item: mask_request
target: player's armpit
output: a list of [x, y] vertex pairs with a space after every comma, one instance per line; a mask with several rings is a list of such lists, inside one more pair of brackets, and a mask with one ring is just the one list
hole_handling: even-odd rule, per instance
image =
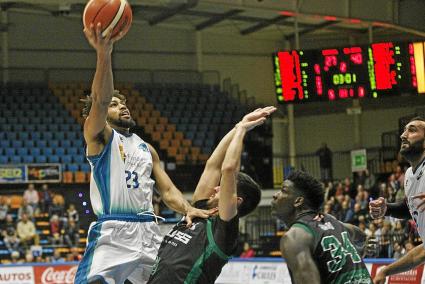
[[311, 234], [300, 228], [296, 227], [292, 227], [281, 239], [280, 248], [283, 256], [286, 260], [289, 268], [292, 274], [293, 280], [295, 284], [301, 283], [320, 284], [320, 274], [316, 264], [313, 259], [312, 252], [312, 247], [314, 238]]

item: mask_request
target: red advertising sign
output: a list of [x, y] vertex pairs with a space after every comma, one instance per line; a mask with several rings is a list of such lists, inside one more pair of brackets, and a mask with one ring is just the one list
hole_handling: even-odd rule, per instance
[[35, 284], [73, 284], [74, 280], [77, 270], [77, 266], [69, 265], [54, 265], [50, 266], [34, 266]]
[[[401, 273], [387, 277], [387, 284], [421, 284], [422, 274], [423, 276], [424, 265], [420, 265], [414, 269]], [[371, 275], [373, 279], [379, 270], [381, 266], [386, 266], [383, 264], [373, 264], [372, 266]]]

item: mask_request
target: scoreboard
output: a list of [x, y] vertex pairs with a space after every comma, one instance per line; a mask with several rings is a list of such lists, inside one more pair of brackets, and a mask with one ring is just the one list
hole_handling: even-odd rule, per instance
[[425, 93], [425, 82], [424, 71], [425, 67], [424, 56], [425, 50], [424, 43], [401, 43], [386, 42], [373, 44], [366, 46], [355, 46], [330, 49], [301, 51], [303, 50], [282, 51], [275, 53], [273, 57], [276, 91], [278, 102], [283, 104], [292, 103], [300, 103], [312, 101], [329, 101], [342, 100], [350, 98], [374, 98], [396, 96], [406, 92], [415, 93]]

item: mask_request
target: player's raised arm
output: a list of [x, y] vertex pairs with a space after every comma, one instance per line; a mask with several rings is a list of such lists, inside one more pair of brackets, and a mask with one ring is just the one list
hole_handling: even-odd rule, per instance
[[111, 56], [113, 48], [113, 43], [119, 38], [113, 39], [111, 37], [111, 30], [108, 31], [106, 36], [103, 38], [100, 24], [95, 26], [93, 25], [84, 29], [85, 36], [90, 44], [96, 51], [97, 59], [96, 70], [93, 81], [91, 91], [91, 107], [87, 118], [84, 125], [84, 135], [88, 148], [88, 155], [95, 155], [100, 153], [112, 134], [112, 128], [106, 124], [106, 119], [108, 111], [108, 107], [111, 102], [114, 89], [113, 84], [113, 76], [112, 71]]
[[294, 284], [308, 283], [311, 284], [319, 284], [321, 279], [317, 265], [313, 259], [311, 251], [314, 239], [313, 236], [306, 232], [302, 229], [297, 227], [292, 227], [281, 239], [280, 248], [283, 256], [286, 260], [288, 267], [291, 271]]
[[238, 202], [244, 201], [242, 200], [238, 201], [236, 184], [237, 182], [237, 175], [239, 171], [241, 155], [243, 147], [243, 142], [246, 132], [254, 128], [259, 125], [263, 124], [266, 119], [266, 117], [276, 110], [274, 107], [266, 107], [268, 108], [258, 109], [254, 111], [250, 120], [242, 120], [237, 126], [232, 140], [228, 148], [222, 165], [221, 174], [219, 208], [219, 216], [224, 221], [230, 221], [237, 213]]
[[[221, 169], [224, 158], [229, 145], [233, 138], [237, 128], [234, 128], [228, 132], [222, 139], [210, 157], [207, 162], [204, 170], [198, 183], [192, 199], [193, 202], [204, 199], [208, 199], [212, 195], [215, 193], [214, 188], [219, 185], [221, 176]], [[261, 108], [263, 109], [258, 109], [244, 116], [241, 122], [249, 122], [258, 119], [259, 113], [262, 115], [267, 116], [274, 112], [277, 108], [269, 106], [271, 107]]]
[[217, 210], [202, 210], [192, 207], [182, 194], [177, 188], [163, 169], [161, 168], [159, 156], [155, 149], [149, 144], [149, 149], [152, 155], [153, 167], [153, 174], [155, 178], [158, 190], [165, 204], [171, 209], [182, 214], [186, 214], [186, 221], [188, 226], [191, 226], [192, 222], [192, 218], [196, 217], [207, 218]]

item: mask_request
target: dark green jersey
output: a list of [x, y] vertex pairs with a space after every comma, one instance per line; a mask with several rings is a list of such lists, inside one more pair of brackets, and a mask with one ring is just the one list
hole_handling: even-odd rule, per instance
[[186, 223], [182, 222], [176, 225], [165, 237], [160, 247], [156, 261], [152, 273], [148, 282], [150, 284], [191, 284], [200, 283], [205, 284], [214, 283], [221, 272], [222, 268], [228, 261], [229, 257], [236, 249], [238, 236], [238, 216], [227, 222], [223, 221], [218, 216], [207, 219], [195, 219], [191, 228], [186, 228]]
[[314, 239], [314, 244], [313, 257], [320, 273], [321, 283], [331, 284], [329, 283], [340, 284], [344, 283], [357, 284], [368, 284], [373, 282], [370, 275], [361, 257], [350, 239], [348, 232], [342, 223], [330, 215], [326, 214], [319, 216], [313, 213], [309, 213], [300, 217], [292, 226], [301, 227], [309, 233], [313, 235]]

